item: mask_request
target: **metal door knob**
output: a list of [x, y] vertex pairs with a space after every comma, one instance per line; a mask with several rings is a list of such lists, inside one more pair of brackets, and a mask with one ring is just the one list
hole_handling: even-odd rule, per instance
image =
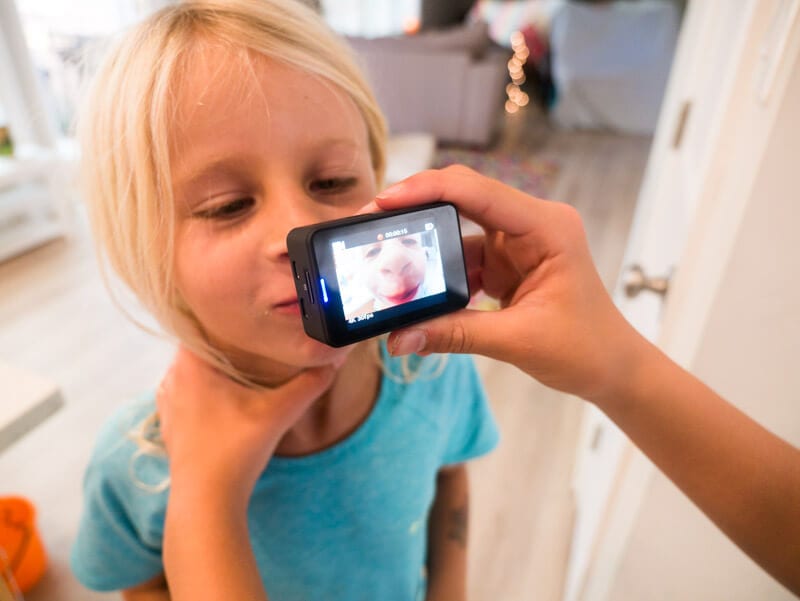
[[644, 290], [649, 290], [663, 297], [667, 293], [669, 286], [669, 277], [649, 278], [640, 265], [635, 264], [628, 267], [625, 274], [623, 282], [625, 294], [629, 298], [635, 297]]

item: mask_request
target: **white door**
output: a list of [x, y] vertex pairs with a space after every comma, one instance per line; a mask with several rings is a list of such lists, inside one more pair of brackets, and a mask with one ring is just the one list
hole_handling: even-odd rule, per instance
[[[749, 140], [738, 149], [754, 164], [774, 117], [776, 102], [769, 102], [790, 69], [797, 50], [797, 0], [750, 0], [734, 3], [724, 0], [689, 2], [628, 245], [624, 266], [639, 265], [649, 277], [670, 277], [670, 289], [666, 304], [660, 295], [646, 291], [628, 299], [623, 291], [624, 271], [614, 298], [621, 310], [643, 335], [662, 346], [677, 362], [687, 363], [692, 353], [691, 337], [670, 338], [669, 315], [682, 315], [684, 332], [688, 313], [698, 331], [718, 281], [707, 276], [709, 263], [724, 266], [742, 211], [723, 184], [729, 159], [740, 140]], [[564, 600], [605, 599], [615, 567], [625, 543], [626, 524], [632, 523], [642, 490], [653, 468], [602, 413], [587, 404], [573, 479], [576, 513]], [[716, 235], [713, 255], [707, 252], [702, 266], [702, 242]], [[746, 159], [737, 177], [748, 177]], [[703, 281], [694, 281], [701, 270], [706, 275]], [[719, 204], [724, 191], [725, 207]]]

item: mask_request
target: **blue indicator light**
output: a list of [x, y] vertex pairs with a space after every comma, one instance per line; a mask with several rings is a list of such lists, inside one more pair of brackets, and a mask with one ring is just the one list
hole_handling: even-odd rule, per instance
[[323, 302], [326, 303], [328, 302], [328, 297], [325, 283], [324, 278], [320, 278], [320, 281], [323, 298]]

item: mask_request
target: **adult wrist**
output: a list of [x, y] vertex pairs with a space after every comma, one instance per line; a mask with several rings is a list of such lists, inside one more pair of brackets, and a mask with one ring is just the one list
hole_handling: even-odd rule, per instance
[[655, 373], [654, 367], [665, 358], [659, 349], [635, 330], [631, 325], [626, 324], [631, 329], [623, 334], [626, 339], [624, 343], [620, 345], [623, 350], [614, 357], [609, 367], [605, 384], [586, 399], [594, 404], [602, 411], [608, 415], [623, 410], [636, 402], [651, 383]]
[[195, 507], [209, 511], [221, 511], [233, 514], [246, 512], [253, 487], [229, 478], [223, 479], [200, 476], [194, 477], [173, 476], [170, 483], [169, 505], [178, 506], [183, 510]]

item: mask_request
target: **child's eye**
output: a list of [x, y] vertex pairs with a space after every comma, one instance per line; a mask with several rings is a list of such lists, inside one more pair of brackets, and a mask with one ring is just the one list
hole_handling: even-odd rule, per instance
[[209, 219], [219, 219], [221, 220], [232, 219], [242, 215], [253, 206], [255, 202], [253, 198], [246, 197], [236, 199], [205, 210], [198, 211], [196, 215], [202, 218]]
[[370, 248], [365, 254], [366, 258], [367, 258], [371, 259], [376, 257], [380, 254], [381, 250], [381, 246], [377, 246]]
[[400, 241], [402, 245], [408, 248], [413, 248], [418, 246], [418, 243], [416, 239], [412, 238], [404, 238]]
[[310, 184], [310, 190], [316, 192], [327, 192], [345, 190], [353, 187], [357, 182], [356, 178], [327, 178], [315, 180]]

